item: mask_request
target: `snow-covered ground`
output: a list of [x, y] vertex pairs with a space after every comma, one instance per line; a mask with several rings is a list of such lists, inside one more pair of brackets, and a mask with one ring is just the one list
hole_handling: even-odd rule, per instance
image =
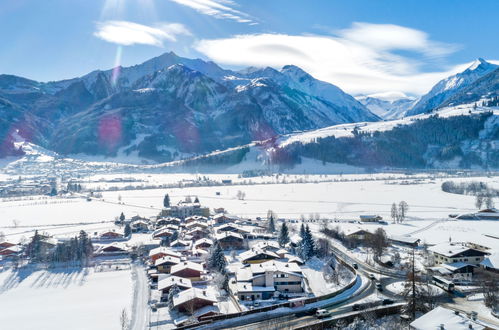
[[79, 329], [83, 330], [90, 329], [121, 329], [120, 320], [121, 310], [126, 309], [129, 318], [131, 314], [132, 293], [133, 289], [131, 275], [129, 270], [101, 272], [95, 272], [93, 268], [70, 268], [68, 269], [36, 270], [22, 269], [18, 271], [10, 270], [0, 272], [0, 328], [4, 330], [16, 330], [47, 329], [56, 330]]
[[338, 274], [338, 283], [331, 281], [326, 280], [324, 271], [325, 263], [319, 259], [314, 257], [306, 263], [305, 267], [302, 267], [302, 271], [306, 278], [309, 286], [315, 296], [320, 296], [328, 294], [338, 290], [343, 287], [347, 285], [353, 278], [354, 274], [346, 269]]

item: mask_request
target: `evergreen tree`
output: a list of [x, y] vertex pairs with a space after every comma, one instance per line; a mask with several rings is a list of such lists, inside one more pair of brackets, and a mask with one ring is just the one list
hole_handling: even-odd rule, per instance
[[172, 235], [171, 238], [171, 240], [172, 242], [178, 239], [179, 235], [179, 232], [176, 230], [175, 230]]
[[123, 212], [122, 211], [119, 218], [121, 222], [124, 222], [125, 218], [125, 216]]
[[210, 254], [208, 260], [208, 268], [216, 270], [223, 274], [227, 273], [226, 272], [225, 267], [226, 269], [227, 264], [224, 253], [218, 241], [216, 241], [212, 247], [210, 251]]
[[56, 196], [58, 193], [56, 188], [54, 186], [51, 190], [49, 195], [52, 196]]
[[302, 223], [300, 229], [300, 236], [301, 240], [304, 240], [305, 238], [306, 233], [305, 228], [305, 226], [303, 222]]
[[33, 262], [37, 262], [41, 261], [42, 257], [41, 252], [41, 242], [42, 240], [40, 235], [39, 235], [37, 230], [35, 230], [34, 236], [33, 236], [31, 241], [28, 246], [27, 253], [27, 254]]
[[167, 193], [164, 197], [163, 204], [165, 208], [170, 207], [170, 199], [168, 194]]
[[125, 237], [129, 237], [130, 236], [132, 232], [131, 227], [129, 223], [128, 222], [125, 226], [124, 231], [124, 235]]
[[302, 259], [307, 260], [311, 258], [316, 254], [316, 250], [314, 238], [308, 225], [305, 227], [305, 231], [304, 238], [301, 242], [300, 247], [300, 252]]
[[169, 310], [173, 310], [174, 308], [174, 304], [173, 299], [180, 291], [179, 286], [178, 288], [177, 284], [174, 284], [170, 289], [168, 293], [168, 306]]
[[289, 231], [287, 226], [285, 222], [284, 221], [281, 227], [278, 240], [279, 244], [281, 247], [285, 247], [290, 241], [289, 235]]
[[196, 195], [194, 202], [195, 203], [200, 203], [200, 202], [197, 196]]
[[269, 210], [268, 213], [268, 229], [270, 233], [274, 233], [276, 231], [275, 222], [275, 215], [273, 211]]

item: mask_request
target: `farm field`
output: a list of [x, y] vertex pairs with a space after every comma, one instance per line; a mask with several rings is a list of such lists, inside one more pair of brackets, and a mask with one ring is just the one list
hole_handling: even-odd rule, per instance
[[2, 311], [0, 315], [0, 328], [4, 330], [20, 330], [43, 329], [61, 330], [72, 329], [76, 330], [93, 329], [121, 329], [120, 322], [121, 310], [126, 309], [129, 317], [132, 300], [133, 284], [130, 270], [95, 272], [93, 268], [70, 268], [32, 271], [28, 268], [19, 271], [11, 270], [0, 272], [0, 307]]

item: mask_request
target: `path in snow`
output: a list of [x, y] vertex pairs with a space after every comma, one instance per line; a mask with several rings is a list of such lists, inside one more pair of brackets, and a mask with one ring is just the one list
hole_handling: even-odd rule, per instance
[[132, 313], [130, 325], [130, 330], [143, 330], [147, 328], [149, 323], [148, 317], [149, 315], [148, 310], [149, 312], [148, 300], [149, 302], [149, 289], [148, 282], [145, 270], [142, 266], [136, 263], [132, 263], [132, 274], [134, 282], [134, 293], [133, 298]]

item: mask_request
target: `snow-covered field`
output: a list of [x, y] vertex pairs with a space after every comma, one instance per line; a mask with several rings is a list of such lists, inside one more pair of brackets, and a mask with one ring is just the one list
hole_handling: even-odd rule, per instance
[[90, 329], [121, 329], [120, 316], [122, 310], [126, 309], [129, 318], [133, 288], [131, 274], [129, 270], [102, 272], [94, 272], [93, 268], [75, 269], [67, 269], [43, 270], [32, 271], [24, 269], [19, 271], [7, 270], [0, 273], [0, 328], [4, 330], [16, 330], [47, 329], [56, 330], [79, 329], [83, 330]]
[[[94, 200], [53, 198], [40, 200], [0, 201], [0, 229], [8, 239], [18, 240], [23, 236], [28, 237], [34, 229], [44, 230], [57, 235], [69, 235], [83, 229], [89, 232], [112, 228], [114, 219], [123, 211], [128, 218], [134, 215], [149, 216], [157, 215], [161, 208], [164, 195], [168, 192], [173, 204], [188, 195], [198, 196], [202, 204], [211, 208], [222, 207], [232, 214], [244, 217], [265, 217], [268, 210], [274, 210], [280, 218], [297, 219], [303, 214], [308, 220], [310, 214], [319, 214], [321, 218], [329, 218], [332, 226], [339, 225], [342, 229], [361, 227], [373, 230], [380, 225], [389, 234], [415, 236], [430, 244], [448, 241], [450, 236], [453, 241], [474, 240], [499, 250], [499, 240], [482, 235], [499, 233], [499, 221], [484, 221], [450, 220], [447, 215], [474, 212], [475, 197], [446, 193], [441, 190], [441, 183], [447, 179], [427, 179], [416, 182], [413, 176], [408, 176], [406, 180], [389, 180], [391, 174], [365, 175], [338, 176], [287, 176], [285, 182], [302, 179], [315, 183], [262, 184], [134, 190], [103, 192], [103, 201]], [[133, 178], [159, 184], [190, 180], [205, 176], [202, 174], [160, 174], [156, 175], [140, 174]], [[392, 224], [390, 217], [391, 203], [405, 200], [409, 206], [408, 218], [403, 224]], [[353, 223], [347, 222], [358, 220], [360, 214], [379, 214], [387, 221], [386, 225]], [[450, 179], [454, 181], [483, 181], [493, 186], [499, 186], [499, 177], [481, 177], [477, 178]], [[283, 177], [279, 177], [254, 177], [255, 182], [283, 182]], [[210, 179], [226, 179], [243, 180], [231, 175], [210, 175]], [[245, 200], [239, 200], [236, 196], [239, 190], [245, 193]], [[13, 220], [17, 220], [19, 226], [13, 229]], [[388, 180], [372, 180], [380, 177]], [[332, 181], [348, 179], [353, 181]], [[91, 180], [102, 177], [98, 175]]]

